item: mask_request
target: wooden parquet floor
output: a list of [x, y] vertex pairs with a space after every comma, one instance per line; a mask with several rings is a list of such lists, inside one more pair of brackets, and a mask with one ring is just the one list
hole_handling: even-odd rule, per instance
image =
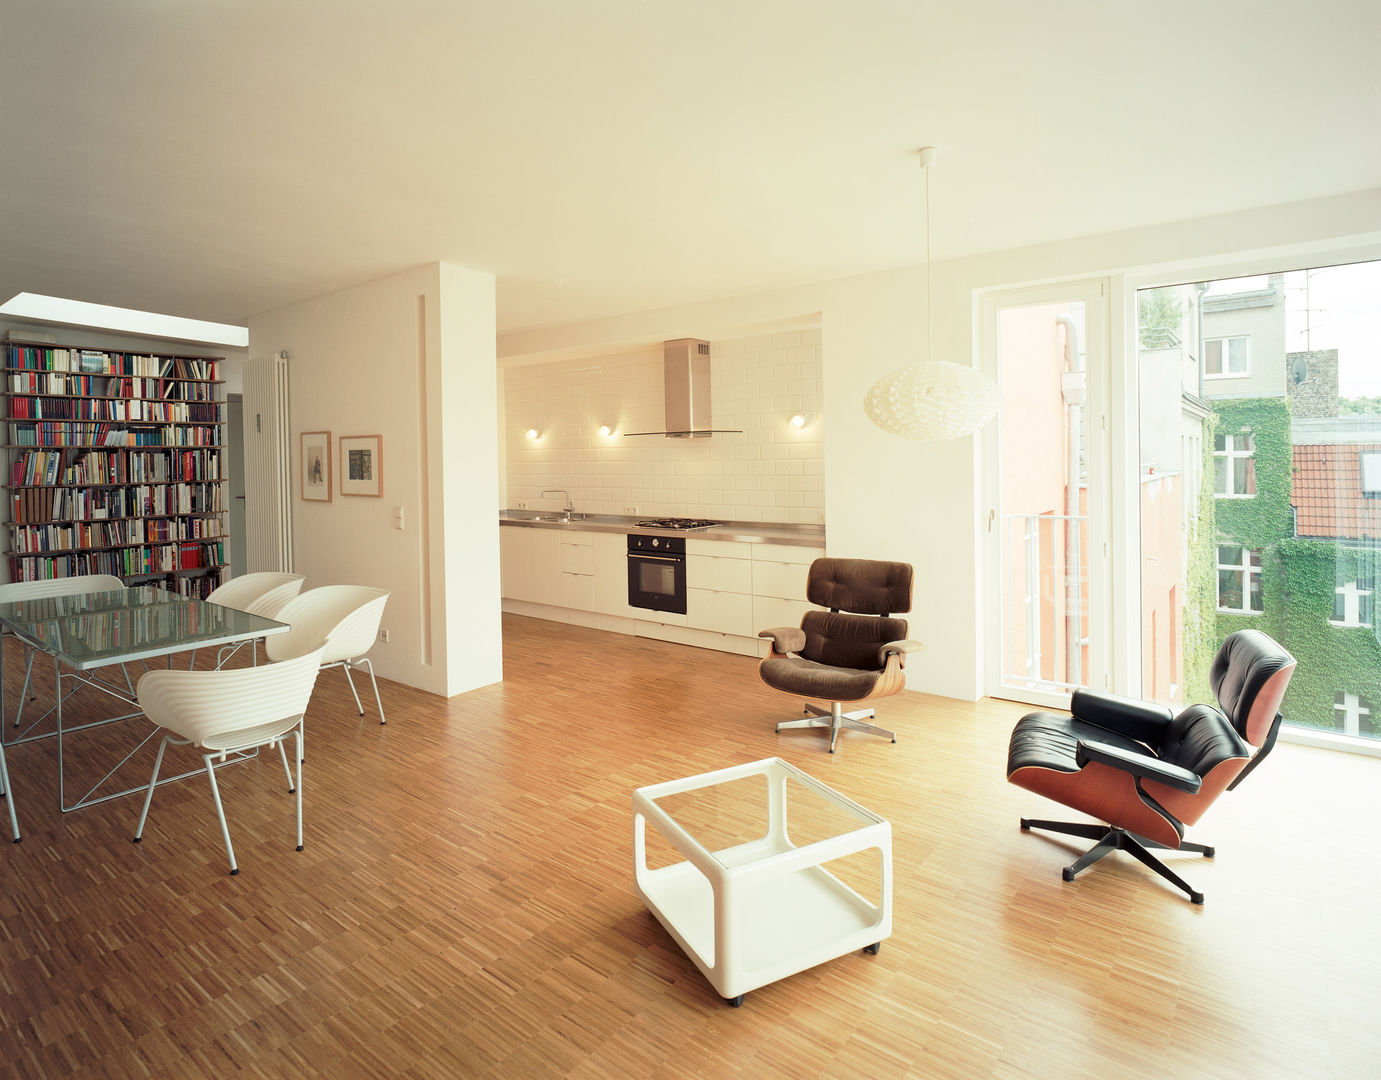
[[[1218, 845], [1218, 859], [1170, 856], [1208, 901], [1199, 909], [1119, 853], [1067, 885], [1059, 877], [1075, 846], [1017, 828], [1019, 815], [1065, 816], [1003, 780], [1007, 737], [1022, 707], [1002, 702], [958, 703], [910, 692], [879, 704], [879, 723], [899, 731], [899, 743], [848, 733], [832, 757], [822, 732], [772, 732], [797, 706], [759, 683], [751, 659], [506, 616], [505, 683], [447, 700], [383, 683], [389, 725], [356, 715], [339, 671], [321, 677], [308, 716], [305, 852], [293, 852], [292, 807], [276, 754], [219, 773], [241, 874], [230, 878], [205, 779], [195, 777], [158, 790], [142, 845], [129, 844], [140, 803], [136, 795], [63, 816], [57, 810], [52, 740], [8, 751], [25, 841], [0, 845], [0, 1077], [794, 1077], [1222, 1077], [1373, 1077], [1381, 1064], [1377, 761], [1287, 745], [1190, 835]], [[728, 1008], [638, 900], [633, 888], [630, 799], [634, 787], [779, 754], [893, 822], [896, 928], [877, 956], [852, 954], [749, 994], [743, 1009]], [[125, 732], [101, 728], [72, 761], [109, 754]], [[148, 747], [129, 767], [136, 783], [152, 766]]]

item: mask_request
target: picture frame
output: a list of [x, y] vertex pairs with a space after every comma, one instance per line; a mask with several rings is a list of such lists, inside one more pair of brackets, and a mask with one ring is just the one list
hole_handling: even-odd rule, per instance
[[382, 497], [382, 435], [366, 435], [362, 436], [343, 436], [338, 440], [340, 455], [339, 481], [341, 494], [352, 496]]
[[328, 502], [332, 500], [333, 489], [331, 471], [331, 433], [326, 431], [300, 433], [300, 463], [301, 473], [300, 496], [303, 500]]

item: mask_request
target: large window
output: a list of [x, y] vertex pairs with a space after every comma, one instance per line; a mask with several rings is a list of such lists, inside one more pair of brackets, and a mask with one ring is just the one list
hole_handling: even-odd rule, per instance
[[1247, 627], [1267, 633], [1294, 654], [1299, 666], [1281, 708], [1289, 730], [1317, 740], [1381, 750], [1381, 617], [1375, 609], [1381, 581], [1381, 290], [1381, 261], [1306, 269], [1270, 268], [1255, 277], [1170, 285], [1140, 291], [1137, 306], [1141, 587], [1141, 679], [1144, 695], [1175, 707], [1214, 700], [1209, 674], [1214, 655], [1228, 634]]
[[1331, 623], [1336, 626], [1345, 627], [1365, 627], [1370, 628], [1373, 624], [1373, 609], [1372, 590], [1360, 588], [1358, 581], [1350, 581], [1335, 588], [1334, 608]]
[[1335, 696], [1334, 710], [1336, 727], [1343, 735], [1358, 736], [1370, 733], [1371, 727], [1371, 710], [1357, 694], [1340, 690]]
[[1261, 580], [1261, 553], [1238, 545], [1218, 545], [1218, 609], [1224, 612], [1253, 614], [1263, 612]]
[[1250, 431], [1233, 435], [1227, 434], [1215, 436], [1215, 495], [1220, 498], [1249, 497], [1256, 495], [1256, 478], [1253, 458], [1254, 439]]
[[1246, 335], [1233, 337], [1206, 339], [1204, 343], [1204, 372], [1206, 377], [1214, 378], [1246, 376], [1249, 372], [1249, 339]]

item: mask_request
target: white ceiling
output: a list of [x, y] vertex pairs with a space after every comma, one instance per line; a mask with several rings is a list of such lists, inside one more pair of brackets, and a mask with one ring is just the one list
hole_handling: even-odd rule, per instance
[[226, 322], [422, 263], [444, 260], [496, 274], [500, 330], [552, 325], [921, 262], [924, 181], [913, 152], [928, 142], [941, 150], [931, 181], [936, 259], [1381, 187], [1381, 4], [1373, 0], [1157, 0], [486, 0], [7, 0], [0, 22], [0, 303], [20, 289]]

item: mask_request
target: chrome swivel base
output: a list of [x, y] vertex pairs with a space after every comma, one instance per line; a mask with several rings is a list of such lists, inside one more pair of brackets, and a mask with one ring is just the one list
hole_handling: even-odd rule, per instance
[[777, 734], [786, 729], [807, 728], [830, 728], [830, 754], [835, 752], [837, 738], [840, 730], [850, 730], [887, 737], [892, 743], [896, 743], [896, 736], [893, 732], [862, 721], [875, 717], [875, 710], [871, 708], [844, 712], [841, 703], [835, 701], [829, 710], [810, 703], [804, 703], [804, 711], [808, 714], [805, 718], [781, 722], [776, 725]]

